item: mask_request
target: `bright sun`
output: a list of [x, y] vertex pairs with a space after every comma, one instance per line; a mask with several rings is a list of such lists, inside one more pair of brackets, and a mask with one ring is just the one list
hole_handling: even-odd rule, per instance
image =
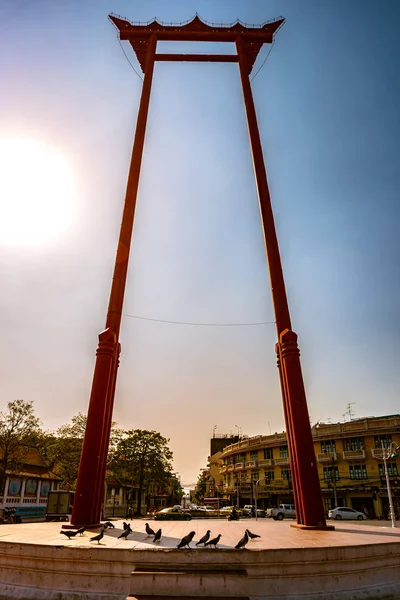
[[37, 140], [20, 138], [0, 138], [0, 244], [13, 245], [39, 245], [56, 238], [68, 229], [74, 219], [77, 196], [72, 169], [64, 156], [57, 151]]

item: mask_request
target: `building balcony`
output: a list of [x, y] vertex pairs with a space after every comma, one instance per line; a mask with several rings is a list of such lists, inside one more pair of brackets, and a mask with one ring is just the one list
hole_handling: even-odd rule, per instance
[[258, 460], [253, 460], [255, 461], [250, 461], [245, 463], [245, 468], [248, 469], [254, 469], [258, 467]]
[[273, 479], [275, 480], [266, 481], [264, 486], [265, 490], [265, 491], [288, 490], [289, 488], [289, 483], [287, 479]]
[[235, 466], [235, 471], [242, 471], [245, 467], [244, 463], [236, 463]]
[[373, 458], [380, 460], [383, 460], [383, 453], [385, 452], [387, 457], [387, 449], [384, 449], [384, 451], [382, 451], [382, 448], [375, 448], [370, 450]]
[[337, 459], [337, 453], [335, 452], [325, 452], [323, 453], [317, 453], [317, 461], [320, 462], [329, 462], [336, 461]]
[[274, 459], [262, 459], [258, 461], [258, 466], [261, 467], [272, 467], [274, 464]]
[[226, 472], [229, 473], [233, 472], [235, 468], [235, 465], [228, 465], [226, 468]]
[[289, 465], [290, 460], [289, 457], [277, 457], [279, 458], [275, 458], [274, 461], [276, 466], [284, 466]]
[[366, 456], [365, 450], [346, 450], [348, 451], [343, 451], [343, 459], [346, 460], [352, 461], [357, 460], [364, 460]]

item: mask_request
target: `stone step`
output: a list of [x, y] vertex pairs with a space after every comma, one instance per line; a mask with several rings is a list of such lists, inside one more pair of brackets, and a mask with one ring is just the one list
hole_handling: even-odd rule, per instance
[[195, 597], [205, 600], [221, 600], [225, 599], [248, 600], [246, 593], [247, 573], [245, 569], [235, 568], [228, 569], [224, 568], [204, 568], [204, 565], [195, 566], [191, 565], [181, 568], [177, 565], [169, 567], [163, 564], [160, 569], [143, 567], [132, 571], [130, 600], [148, 600], [152, 598], [163, 599], [172, 598], [176, 600], [184, 600]]

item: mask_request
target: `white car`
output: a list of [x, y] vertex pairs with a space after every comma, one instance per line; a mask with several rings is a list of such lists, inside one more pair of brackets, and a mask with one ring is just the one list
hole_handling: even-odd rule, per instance
[[296, 518], [296, 513], [294, 504], [280, 504], [278, 508], [271, 508], [267, 509], [266, 514], [267, 518], [271, 518], [271, 517], [275, 520], [282, 520], [287, 517], [292, 518]]
[[342, 520], [366, 520], [367, 516], [363, 513], [348, 507], [338, 507], [332, 510], [329, 510], [328, 515], [329, 519]]

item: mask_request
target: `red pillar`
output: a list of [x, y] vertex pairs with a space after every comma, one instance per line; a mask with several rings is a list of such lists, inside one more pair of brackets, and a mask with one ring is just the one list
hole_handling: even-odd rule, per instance
[[79, 469], [76, 493], [71, 521], [75, 525], [97, 525], [100, 519], [101, 501], [100, 495], [104, 487], [105, 464], [109, 438], [117, 373], [116, 356], [122, 313], [135, 211], [147, 121], [157, 41], [155, 35], [148, 37], [144, 80], [138, 114], [122, 219], [111, 290], [106, 325], [106, 332], [113, 336], [112, 347], [107, 347], [107, 361], [99, 359], [105, 352], [100, 342], [98, 349], [86, 430]]
[[112, 419], [113, 410], [118, 368], [119, 366], [119, 359], [121, 348], [121, 344], [116, 344], [110, 381], [106, 406], [106, 412], [103, 433], [104, 431], [101, 453], [101, 457], [100, 474], [96, 483], [97, 487], [96, 498], [96, 510], [95, 515], [101, 515], [101, 510], [104, 497], [105, 486], [104, 485], [107, 466], [107, 461]]
[[324, 508], [322, 501], [316, 459], [312, 437], [300, 360], [300, 354], [297, 343], [297, 334], [290, 330], [286, 330], [280, 334], [280, 350], [282, 365], [282, 370], [285, 380], [288, 403], [291, 413], [293, 451], [298, 459], [297, 464], [303, 502], [303, 520], [300, 524], [306, 527], [326, 528]]
[[286, 427], [291, 469], [292, 476], [294, 500], [296, 508], [297, 523], [303, 523], [304, 521], [303, 499], [300, 492], [299, 478], [297, 460], [292, 441], [293, 433], [292, 424], [290, 416], [290, 412], [288, 406], [286, 383], [283, 371], [281, 358], [280, 347], [279, 343], [277, 343], [275, 348], [277, 357], [277, 364], [283, 402], [284, 415]]
[[96, 354], [96, 360], [86, 427], [80, 463], [79, 472], [71, 520], [75, 526], [90, 525], [98, 524], [100, 515], [96, 515], [96, 508], [97, 484], [100, 474], [101, 467], [104, 429], [106, 416], [108, 391], [112, 374], [116, 340], [115, 332], [107, 328], [99, 336], [99, 342]]
[[[318, 477], [307, 476], [311, 461], [309, 456], [303, 453], [297, 435], [300, 430], [305, 434], [306, 430], [312, 442], [305, 394], [299, 357], [297, 356], [297, 370], [292, 363], [287, 367], [287, 354], [282, 353], [281, 334], [286, 330], [291, 331], [291, 323], [281, 262], [262, 148], [254, 102], [249, 77], [252, 61], [247, 58], [245, 43], [239, 35], [236, 43], [241, 81], [257, 188], [268, 263], [278, 339], [280, 346], [279, 358], [282, 363], [280, 367], [281, 386], [290, 455], [290, 459], [296, 502], [299, 503], [297, 518], [300, 525], [319, 527], [325, 527], [324, 511]], [[308, 509], [308, 507], [314, 507], [314, 514]], [[316, 471], [314, 450], [312, 449]]]

